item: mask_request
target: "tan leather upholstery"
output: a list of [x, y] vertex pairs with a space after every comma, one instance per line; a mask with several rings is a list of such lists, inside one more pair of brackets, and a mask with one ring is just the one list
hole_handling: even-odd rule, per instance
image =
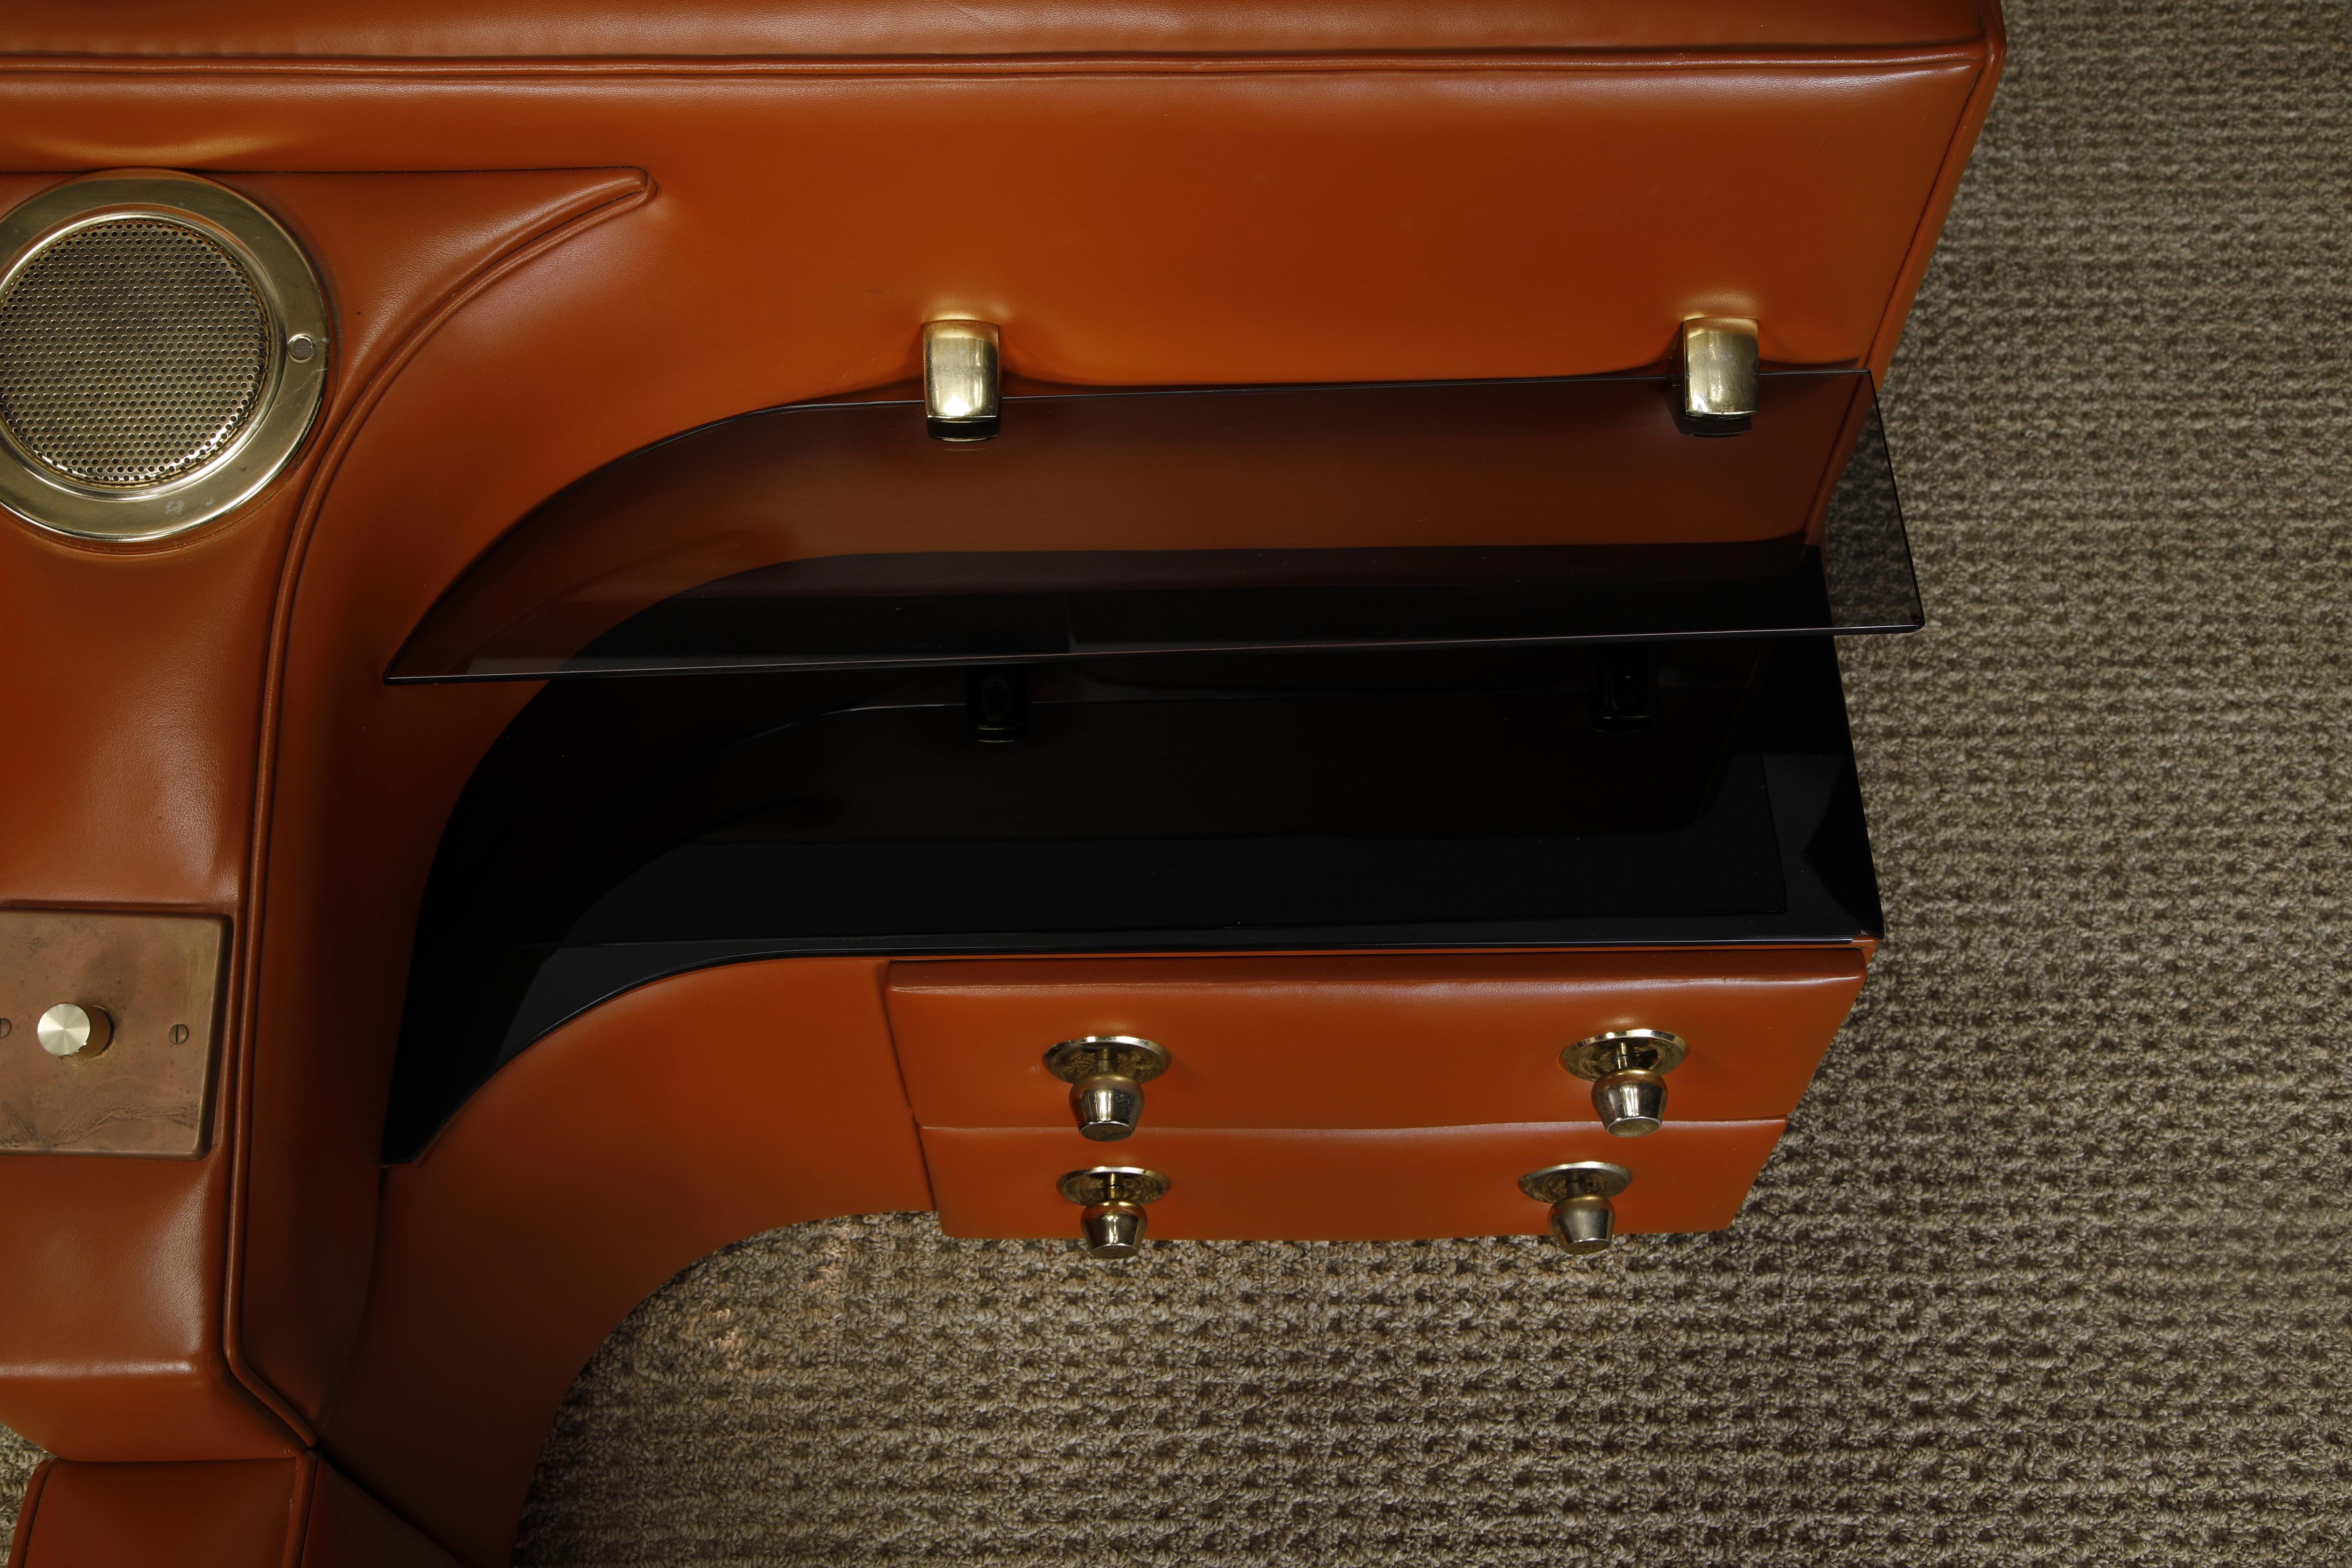
[[456, 1561], [333, 1469], [307, 1455], [281, 1459], [170, 1464], [98, 1464], [50, 1461], [35, 1473], [21, 1507], [7, 1568], [121, 1568], [169, 1563], [175, 1568], [454, 1568]]
[[1391, 1128], [1594, 1120], [1587, 1085], [1561, 1068], [1561, 1047], [1604, 1030], [1648, 1026], [1683, 1035], [1691, 1054], [1670, 1077], [1670, 1115], [1676, 1120], [1777, 1120], [1791, 1111], [1863, 981], [1863, 954], [1855, 947], [1308, 957], [1116, 959], [899, 963], [890, 969], [890, 1021], [917, 1120], [929, 1128], [1071, 1127], [1066, 1086], [1044, 1069], [1045, 1048], [1088, 1034], [1141, 1036], [1171, 1052], [1171, 1068], [1147, 1086], [1147, 1127]]
[[1767, 47], [1856, 48], [1970, 41], [1981, 36], [1979, 10], [1966, 0], [1703, 0], [1667, 6], [1602, 0], [1482, 0], [1436, 6], [1395, 0], [1170, 0], [1080, 5], [1070, 0], [1002, 0], [962, 5], [945, 0], [690, 0], [634, 5], [528, 0], [484, 5], [452, 0], [321, 7], [290, 0], [257, 0], [196, 7], [94, 7], [69, 0], [24, 0], [12, 9], [11, 32], [48, 52], [71, 55], [174, 57], [289, 56], [326, 58], [901, 57], [1181, 53], [1192, 54]]
[[[299, 233], [321, 265], [341, 323], [329, 403], [305, 458], [261, 502], [179, 547], [123, 553], [78, 548], [0, 519], [0, 662], [22, 677], [12, 688], [11, 721], [43, 734], [73, 766], [0, 773], [0, 897], [11, 902], [193, 909], [236, 917], [224, 1061], [212, 1149], [200, 1162], [128, 1164], [38, 1155], [0, 1159], [0, 1213], [13, 1256], [50, 1260], [24, 1275], [0, 1323], [0, 1418], [53, 1451], [79, 1458], [131, 1460], [286, 1452], [345, 1359], [366, 1284], [377, 1179], [374, 1151], [389, 1057], [341, 1050], [331, 1009], [263, 1076], [262, 1152], [250, 1216], [267, 1263], [241, 1295], [231, 1266], [230, 1184], [251, 1146], [241, 1108], [253, 1038], [242, 1013], [254, 953], [242, 891], [253, 833], [255, 768], [276, 594], [307, 488], [442, 308], [533, 237], [641, 190], [640, 175], [595, 171], [474, 176], [275, 175], [236, 182]], [[236, 1375], [248, 1329], [268, 1366], [267, 1379]], [[55, 181], [16, 181], [18, 195]]]
[[1545, 1232], [1549, 1208], [1523, 1195], [1516, 1183], [1526, 1173], [1570, 1161], [1609, 1161], [1634, 1172], [1634, 1182], [1614, 1204], [1622, 1231], [1684, 1232], [1720, 1229], [1730, 1223], [1784, 1125], [1775, 1121], [1671, 1123], [1643, 1139], [1616, 1139], [1591, 1122], [1338, 1131], [1250, 1131], [1148, 1127], [1115, 1144], [1089, 1143], [1073, 1131], [1017, 1128], [925, 1130], [923, 1135], [943, 1230], [966, 1237], [1076, 1237], [1080, 1210], [1059, 1196], [1055, 1183], [1066, 1172], [1100, 1164], [1139, 1166], [1168, 1175], [1171, 1189], [1148, 1208], [1149, 1235], [1164, 1239], [1411, 1239]]
[[470, 1100], [416, 1164], [388, 1173], [375, 1287], [352, 1372], [330, 1410], [324, 1438], [350, 1472], [474, 1563], [502, 1562], [544, 1430], [580, 1367], [623, 1314], [681, 1268], [721, 1245], [776, 1226], [833, 1215], [929, 1208], [930, 1193], [888, 1042], [878, 960], [811, 959], [713, 968], [642, 987], [587, 1014], [532, 1047]]
[[[323, 1428], [368, 1481], [477, 1563], [501, 1561], [541, 1422], [581, 1358], [633, 1300], [699, 1250], [784, 1218], [924, 1201], [912, 1131], [895, 1077], [869, 1065], [849, 1086], [776, 1058], [768, 1122], [671, 1058], [630, 1050], [634, 998], [529, 1053], [381, 1195], [376, 1143], [416, 900], [450, 803], [526, 689], [385, 689], [383, 665], [440, 591], [517, 516], [597, 465], [704, 420], [909, 376], [921, 320], [967, 310], [1003, 322], [1009, 367], [1043, 379], [1108, 384], [1563, 374], [1657, 364], [1687, 314], [1759, 315], [1774, 361], [1885, 367], [1999, 69], [1998, 13], [1946, 0], [1800, 5], [1499, 4], [614, 5], [406, 4], [97, 6], [24, 0], [0, 18], [0, 165], [9, 202], [68, 172], [143, 165], [215, 172], [274, 210], [317, 258], [336, 313], [330, 403], [304, 458], [246, 513], [168, 547], [106, 554], [0, 521], [0, 666], [10, 672], [9, 721], [73, 764], [0, 777], [0, 901], [195, 910], [231, 917], [236, 947], [216, 1140], [203, 1162], [106, 1169], [25, 1156], [0, 1162], [0, 1205], [20, 1296], [0, 1318], [0, 1419], [76, 1460], [293, 1455]], [[878, 978], [855, 966], [827, 973], [804, 1037], [879, 1039]], [[580, 1262], [619, 1206], [636, 1229], [609, 1274]], [[610, 1079], [551, 1067], [585, 1052]]]

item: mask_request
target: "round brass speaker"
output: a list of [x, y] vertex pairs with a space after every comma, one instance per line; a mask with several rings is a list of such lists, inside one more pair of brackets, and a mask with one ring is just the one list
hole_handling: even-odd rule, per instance
[[90, 541], [135, 542], [168, 538], [248, 500], [287, 465], [311, 426], [323, 392], [329, 337], [319, 279], [292, 237], [262, 209], [226, 187], [185, 174], [144, 173], [89, 176], [49, 188], [0, 217], [0, 505], [41, 528]]

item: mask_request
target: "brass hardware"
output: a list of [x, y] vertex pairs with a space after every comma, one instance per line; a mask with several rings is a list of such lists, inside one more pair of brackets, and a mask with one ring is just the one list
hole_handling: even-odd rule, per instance
[[1000, 332], [994, 324], [975, 321], [950, 320], [928, 322], [922, 331], [927, 430], [933, 438], [951, 442], [975, 442], [995, 437], [1000, 430]]
[[1028, 672], [1020, 666], [996, 668], [974, 668], [966, 673], [967, 718], [971, 740], [983, 744], [1004, 744], [1017, 742], [1026, 737], [1029, 726]]
[[38, 1022], [0, 1039], [0, 1151], [189, 1157], [205, 1150], [226, 922], [212, 917], [0, 909], [0, 1016]]
[[1632, 1182], [1632, 1173], [1623, 1167], [1602, 1162], [1578, 1162], [1545, 1168], [1521, 1177], [1518, 1184], [1524, 1194], [1534, 1200], [1551, 1204], [1550, 1232], [1557, 1243], [1571, 1254], [1589, 1255], [1607, 1250], [1613, 1234], [1614, 1217], [1610, 1199], [1622, 1193]]
[[1561, 1052], [1561, 1065], [1574, 1076], [1593, 1081], [1592, 1102], [1607, 1131], [1618, 1136], [1640, 1136], [1656, 1131], [1662, 1122], [1667, 1091], [1664, 1076], [1684, 1061], [1687, 1045], [1678, 1037], [1662, 1030], [1635, 1029], [1607, 1032], [1575, 1043]]
[[1081, 1135], [1094, 1141], [1123, 1140], [1136, 1130], [1143, 1107], [1142, 1083], [1161, 1074], [1170, 1063], [1169, 1052], [1150, 1040], [1121, 1036], [1086, 1037], [1059, 1043], [1045, 1053], [1045, 1066], [1054, 1076], [1073, 1084], [1070, 1103]]
[[1101, 1166], [1069, 1172], [1059, 1179], [1056, 1189], [1067, 1202], [1086, 1205], [1081, 1217], [1081, 1241], [1090, 1257], [1120, 1260], [1135, 1256], [1146, 1233], [1143, 1207], [1163, 1196], [1171, 1184], [1163, 1174], [1142, 1168]]
[[113, 1037], [112, 1020], [103, 1008], [63, 1002], [46, 1009], [37, 1024], [37, 1035], [42, 1048], [53, 1057], [93, 1058], [103, 1053]]
[[331, 341], [322, 287], [298, 243], [266, 210], [230, 188], [184, 174], [148, 172], [89, 176], [55, 184], [0, 216], [0, 505], [39, 528], [85, 540], [121, 542], [158, 540], [182, 532], [243, 504], [284, 470], [310, 431], [323, 395]]
[[1758, 322], [1748, 319], [1701, 317], [1683, 321], [1680, 335], [1680, 415], [1685, 428], [1698, 434], [1734, 434], [1748, 429], [1759, 405], [1759, 355]]

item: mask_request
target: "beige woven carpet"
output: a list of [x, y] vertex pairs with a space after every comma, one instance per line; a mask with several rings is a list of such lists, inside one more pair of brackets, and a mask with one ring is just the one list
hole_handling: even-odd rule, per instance
[[1124, 1268], [1085, 1264], [1065, 1246], [945, 1242], [927, 1216], [867, 1217], [777, 1232], [704, 1262], [643, 1307], [586, 1370], [547, 1446], [520, 1548], [526, 1564], [2330, 1564], [2352, 1561], [2352, 1279], [2346, 889], [2352, 882], [2352, 6], [2025, 4], [2013, 7], [2014, 63], [1903, 350], [1888, 404], [1933, 627], [1843, 652], [1891, 936], [1860, 1006], [1735, 1228], [1722, 1236], [1636, 1240], [1588, 1265], [1530, 1243], [1167, 1246]]

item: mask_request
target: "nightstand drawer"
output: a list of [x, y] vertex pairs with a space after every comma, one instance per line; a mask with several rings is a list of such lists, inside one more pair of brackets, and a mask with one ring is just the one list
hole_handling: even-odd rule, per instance
[[917, 1121], [929, 1127], [1071, 1127], [1068, 1086], [1045, 1070], [1045, 1053], [1056, 1043], [1084, 1037], [1134, 1037], [1156, 1042], [1170, 1057], [1166, 1071], [1145, 1085], [1145, 1128], [1397, 1128], [1596, 1121], [1587, 1085], [1561, 1068], [1562, 1047], [1609, 1030], [1668, 1030], [1688, 1042], [1688, 1058], [1669, 1075], [1668, 1121], [1780, 1119], [1792, 1110], [1863, 981], [1864, 953], [1859, 945], [1464, 953], [897, 963], [888, 973], [888, 1014]]
[[1549, 1207], [1521, 1193], [1517, 1180], [1528, 1173], [1570, 1161], [1608, 1161], [1631, 1171], [1633, 1180], [1614, 1201], [1619, 1231], [1666, 1233], [1720, 1229], [1730, 1224], [1784, 1126], [1775, 1121], [1674, 1124], [1638, 1141], [1612, 1138], [1596, 1126], [1577, 1123], [1341, 1131], [1148, 1130], [1114, 1145], [1091, 1144], [1070, 1132], [1034, 1129], [925, 1129], [922, 1137], [942, 1227], [950, 1237], [1065, 1238], [1076, 1233], [1079, 1212], [1055, 1188], [1065, 1173], [1105, 1163], [1148, 1168], [1169, 1178], [1168, 1193], [1149, 1205], [1149, 1235], [1160, 1239], [1421, 1239], [1545, 1232]]

